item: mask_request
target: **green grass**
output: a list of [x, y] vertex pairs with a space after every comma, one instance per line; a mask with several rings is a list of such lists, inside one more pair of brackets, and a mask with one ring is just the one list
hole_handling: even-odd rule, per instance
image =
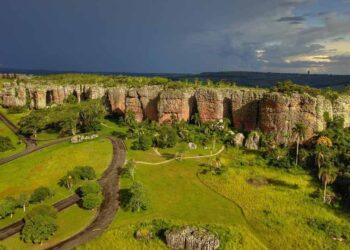
[[0, 106], [0, 112], [5, 115], [6, 115], [6, 116], [10, 121], [16, 125], [18, 125], [19, 122], [21, 118], [29, 114], [30, 112], [29, 110], [25, 112], [16, 114], [10, 114], [8, 111], [8, 109], [6, 109]]
[[95, 140], [77, 144], [72, 144], [68, 142], [49, 147], [21, 158], [3, 165], [0, 168], [0, 198], [10, 195], [16, 195], [23, 192], [24, 193], [30, 192], [37, 187], [42, 186], [46, 186], [51, 187], [54, 191], [58, 188], [57, 183], [58, 181], [67, 171], [72, 169], [76, 166], [81, 166], [88, 165], [94, 167], [99, 176], [108, 165], [112, 157], [112, 146], [108, 139], [101, 138]]
[[[165, 219], [180, 224], [212, 224], [223, 225], [244, 236], [241, 243], [234, 247], [239, 250], [243, 248], [250, 249], [261, 249], [263, 247], [257, 238], [251, 234], [239, 207], [232, 202], [217, 194], [202, 184], [197, 177], [198, 165], [207, 160], [187, 160], [181, 162], [175, 161], [165, 165], [151, 166], [139, 164], [136, 168], [136, 180], [143, 184], [151, 205], [148, 210], [140, 213], [133, 213], [120, 209], [115, 220], [108, 231], [101, 237], [79, 248], [82, 249], [167, 249], [165, 245], [162, 241], [158, 240], [153, 241], [148, 244], [136, 241], [133, 237], [135, 226], [139, 223], [154, 219]], [[157, 161], [161, 161], [166, 159], [157, 155], [151, 150], [144, 152], [129, 150], [128, 157], [136, 160]], [[121, 188], [127, 188], [131, 185], [130, 180], [121, 178]], [[162, 150], [167, 153], [174, 151], [174, 149]]]
[[17, 135], [12, 132], [4, 123], [0, 121], [0, 135], [9, 137], [12, 143], [15, 148], [14, 149], [3, 152], [0, 152], [0, 159], [3, 158], [4, 158], [22, 151], [25, 149], [25, 145], [17, 136]]
[[2, 245], [6, 246], [8, 250], [27, 249], [44, 249], [66, 239], [80, 231], [90, 224], [96, 214], [95, 210], [90, 211], [79, 208], [77, 205], [75, 205], [59, 213], [57, 218], [58, 230], [55, 235], [41, 246], [39, 244], [25, 243], [19, 239], [21, 235], [17, 234], [1, 242]]
[[[308, 174], [298, 171], [289, 173], [284, 170], [280, 170], [269, 167], [266, 167], [266, 163], [260, 158], [252, 154], [243, 154], [241, 150], [232, 149], [223, 156], [224, 163], [230, 167], [228, 174], [224, 177], [208, 174], [199, 176], [203, 181], [212, 188], [221, 194], [235, 202], [242, 207], [249, 223], [253, 231], [260, 239], [264, 239], [265, 244], [271, 249], [350, 249], [348, 244], [332, 240], [330, 236], [321, 231], [315, 231], [306, 224], [308, 220], [314, 218], [330, 221], [336, 225], [350, 225], [349, 218], [345, 218], [339, 211], [337, 212], [326, 206], [318, 199], [311, 198], [311, 194], [317, 190], [319, 186]], [[258, 186], [250, 184], [246, 181], [250, 178], [266, 178], [272, 180], [273, 184]]]

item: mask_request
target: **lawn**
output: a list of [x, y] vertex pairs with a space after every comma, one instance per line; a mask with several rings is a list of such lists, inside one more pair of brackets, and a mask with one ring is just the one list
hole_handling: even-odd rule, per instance
[[[146, 243], [135, 240], [133, 236], [138, 224], [161, 218], [177, 224], [214, 224], [224, 226], [236, 235], [224, 249], [350, 249], [347, 243], [334, 240], [322, 230], [314, 228], [308, 225], [309, 219], [316, 219], [320, 221], [328, 221], [332, 224], [339, 226], [350, 226], [349, 219], [341, 212], [324, 205], [320, 199], [312, 198], [312, 194], [320, 188], [318, 182], [302, 170], [295, 170], [289, 171], [276, 169], [268, 166], [266, 161], [258, 155], [231, 148], [223, 153], [220, 157], [222, 164], [228, 167], [228, 171], [222, 175], [215, 175], [211, 173], [199, 174], [200, 166], [207, 159], [176, 161], [162, 165], [153, 166], [138, 164], [136, 168], [136, 180], [143, 184], [150, 202], [150, 208], [146, 211], [138, 213], [132, 213], [120, 209], [111, 227], [100, 237], [78, 248], [83, 250], [102, 249], [167, 249], [164, 243], [158, 239]], [[141, 161], [158, 162], [167, 159], [156, 154], [152, 149], [145, 152], [129, 150], [128, 157]], [[259, 186], [248, 183], [248, 179], [269, 179], [269, 184]], [[127, 189], [130, 185], [130, 180], [121, 178], [121, 187]], [[165, 154], [175, 153], [177, 149], [158, 150]], [[208, 150], [201, 148], [197, 153], [204, 154]]]
[[[110, 162], [112, 157], [112, 146], [109, 140], [104, 138], [94, 140], [78, 144], [64, 143], [47, 148], [1, 166], [0, 169], [0, 199], [9, 196], [17, 196], [22, 193], [29, 194], [36, 188], [40, 186], [48, 186], [54, 193], [53, 197], [45, 201], [45, 204], [52, 204], [70, 195], [72, 192], [57, 185], [58, 181], [67, 171], [72, 169], [76, 166], [93, 166], [99, 178]], [[61, 229], [57, 233], [48, 244], [52, 244], [70, 236], [86, 226], [90, 220], [94, 217], [95, 213], [83, 210], [75, 206], [59, 214], [59, 224]], [[4, 219], [0, 220], [0, 228], [4, 227], [22, 218], [25, 214], [22, 209], [17, 209], [14, 214], [13, 218], [8, 217]], [[33, 247], [20, 242], [18, 234], [3, 242], [11, 249], [19, 249], [14, 247], [21, 243], [24, 249], [24, 246]], [[33, 205], [28, 208], [31, 209]]]
[[[201, 160], [194, 160], [174, 161], [168, 164], [154, 166], [138, 164], [136, 168], [136, 180], [143, 184], [149, 200], [150, 206], [148, 210], [143, 212], [137, 213], [128, 212], [120, 209], [115, 220], [108, 231], [102, 236], [79, 248], [80, 249], [167, 249], [162, 241], [158, 240], [152, 241], [147, 244], [136, 241], [133, 237], [135, 226], [139, 223], [149, 221], [153, 219], [163, 219], [171, 221], [178, 224], [199, 224], [201, 225], [212, 224], [225, 226], [243, 238], [234, 248], [260, 249], [264, 248], [257, 238], [251, 233], [239, 207], [227, 199], [217, 194], [210, 189], [203, 185], [197, 177], [198, 166], [207, 160]], [[159, 156], [152, 150], [146, 151], [144, 155], [138, 151], [128, 150], [128, 157], [137, 160], [144, 160], [156, 162], [165, 160], [165, 158]], [[130, 187], [130, 180], [121, 178], [121, 189]], [[174, 151], [172, 150], [162, 150], [167, 153]]]
[[55, 235], [41, 246], [39, 244], [25, 243], [22, 240], [21, 242], [19, 234], [17, 234], [1, 242], [2, 245], [6, 246], [8, 250], [27, 249], [44, 249], [68, 238], [78, 232], [82, 230], [91, 223], [97, 211], [93, 210], [91, 211], [82, 209], [75, 205], [59, 213], [57, 218], [58, 230]]
[[29, 114], [30, 112], [29, 110], [22, 113], [12, 114], [11, 115], [8, 111], [8, 109], [6, 109], [0, 106], [0, 112], [6, 116], [10, 121], [16, 125], [18, 125], [19, 122], [21, 118]]
[[50, 187], [55, 191], [59, 188], [57, 184], [58, 181], [67, 171], [72, 169], [76, 166], [93, 166], [99, 176], [108, 165], [112, 157], [112, 145], [108, 139], [101, 138], [95, 140], [77, 144], [72, 144], [68, 142], [49, 147], [21, 158], [3, 165], [0, 168], [0, 198], [11, 195], [17, 195], [21, 193], [27, 193], [40, 186], [46, 186]]
[[0, 159], [3, 158], [4, 158], [17, 153], [20, 152], [25, 149], [25, 144], [19, 139], [17, 135], [12, 132], [4, 123], [0, 121], [0, 135], [3, 136], [9, 137], [12, 142], [12, 143], [15, 148], [16, 149], [9, 150], [4, 152], [0, 152]]
[[[289, 173], [284, 170], [280, 170], [265, 166], [266, 162], [259, 157], [253, 154], [245, 154], [240, 150], [232, 149], [225, 153], [222, 157], [224, 164], [230, 167], [229, 172], [224, 176], [217, 176], [210, 174], [200, 175], [201, 180], [209, 186], [218, 192], [241, 206], [253, 231], [260, 239], [264, 239], [265, 244], [271, 249], [349, 249], [349, 245], [343, 242], [333, 240], [332, 237], [321, 230], [316, 230], [307, 225], [311, 218], [320, 221], [329, 221], [331, 225], [346, 226], [350, 226], [349, 219], [344, 216], [340, 211], [336, 211], [324, 205], [320, 199], [312, 198], [312, 194], [319, 188], [318, 182], [302, 171], [293, 171]], [[270, 183], [266, 185], [249, 184], [246, 180], [253, 179], [268, 179]]]

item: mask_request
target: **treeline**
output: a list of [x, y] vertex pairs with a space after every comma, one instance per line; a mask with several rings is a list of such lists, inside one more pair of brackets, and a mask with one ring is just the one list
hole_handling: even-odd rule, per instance
[[106, 112], [105, 108], [101, 101], [102, 100], [91, 100], [86, 102], [76, 103], [69, 103], [50, 108], [32, 111], [30, 114], [22, 118], [19, 123], [21, 133], [25, 135], [31, 135], [36, 137], [37, 133], [46, 129], [50, 129], [60, 133], [62, 135], [74, 135], [78, 132], [86, 132], [95, 131], [100, 129], [100, 121], [104, 116]]

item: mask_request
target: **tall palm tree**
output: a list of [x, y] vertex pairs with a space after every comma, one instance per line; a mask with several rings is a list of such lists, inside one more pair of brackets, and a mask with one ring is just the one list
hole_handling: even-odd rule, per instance
[[328, 166], [320, 168], [318, 176], [324, 186], [323, 200], [325, 204], [326, 203], [326, 199], [327, 185], [332, 183], [336, 180], [337, 174], [337, 169], [331, 164], [328, 165]]
[[297, 142], [296, 153], [296, 165], [298, 165], [299, 149], [300, 142], [305, 138], [306, 130], [306, 128], [304, 124], [302, 123], [296, 123], [294, 128], [292, 130], [293, 133], [296, 137]]

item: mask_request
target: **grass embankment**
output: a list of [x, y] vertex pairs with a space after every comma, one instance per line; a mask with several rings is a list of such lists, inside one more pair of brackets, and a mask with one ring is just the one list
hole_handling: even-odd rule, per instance
[[[254, 235], [251, 234], [239, 207], [230, 201], [209, 189], [196, 177], [199, 165], [207, 161], [207, 159], [196, 160], [174, 161], [168, 164], [152, 166], [148, 165], [137, 164], [136, 169], [136, 180], [142, 183], [148, 196], [150, 206], [148, 210], [140, 213], [134, 213], [125, 211], [120, 209], [115, 220], [108, 231], [104, 233], [101, 237], [79, 248], [83, 249], [167, 249], [164, 243], [159, 240], [152, 241], [148, 243], [140, 242], [134, 239], [133, 234], [137, 224], [155, 219], [162, 219], [171, 221], [180, 224], [202, 224], [200, 225], [212, 224], [221, 225], [230, 229], [237, 237], [231, 240], [229, 249], [234, 246], [233, 242], [237, 243], [237, 248], [243, 248], [251, 249], [256, 246], [258, 248], [263, 248], [263, 246]], [[163, 161], [176, 152], [176, 149], [164, 150], [158, 150], [167, 157], [157, 155], [152, 149], [145, 152], [130, 150], [128, 152], [128, 158], [131, 159], [155, 162]], [[210, 150], [201, 148], [194, 152], [188, 151], [186, 155], [191, 156], [195, 154], [200, 155], [210, 154]], [[129, 187], [131, 183], [129, 179], [121, 178], [121, 188], [124, 189]], [[130, 145], [129, 140], [126, 144]], [[220, 148], [221, 144], [216, 147]]]
[[[77, 166], [93, 166], [99, 178], [112, 160], [112, 146], [108, 139], [102, 138], [95, 140], [77, 144], [64, 143], [47, 148], [3, 165], [0, 168], [0, 199], [9, 196], [17, 196], [22, 193], [29, 195], [34, 189], [40, 186], [48, 186], [54, 193], [53, 197], [45, 201], [46, 204], [52, 204], [72, 194], [73, 192], [58, 186], [58, 182], [61, 177], [65, 175], [67, 171], [72, 169]], [[68, 216], [79, 218], [83, 215], [82, 220], [86, 222], [84, 225], [86, 226], [95, 213], [70, 208], [65, 212]], [[76, 225], [64, 219], [65, 217], [59, 214], [59, 223], [64, 232], [76, 232]], [[9, 217], [0, 221], [1, 228], [16, 221], [26, 215], [21, 209], [17, 209], [12, 219]], [[6, 245], [16, 240], [12, 238], [1, 242]], [[20, 245], [19, 235], [14, 236]], [[84, 214], [89, 215], [90, 218], [84, 219]], [[59, 241], [56, 236], [51, 240]], [[35, 245], [27, 244], [29, 248]], [[69, 235], [62, 233], [62, 237]]]

